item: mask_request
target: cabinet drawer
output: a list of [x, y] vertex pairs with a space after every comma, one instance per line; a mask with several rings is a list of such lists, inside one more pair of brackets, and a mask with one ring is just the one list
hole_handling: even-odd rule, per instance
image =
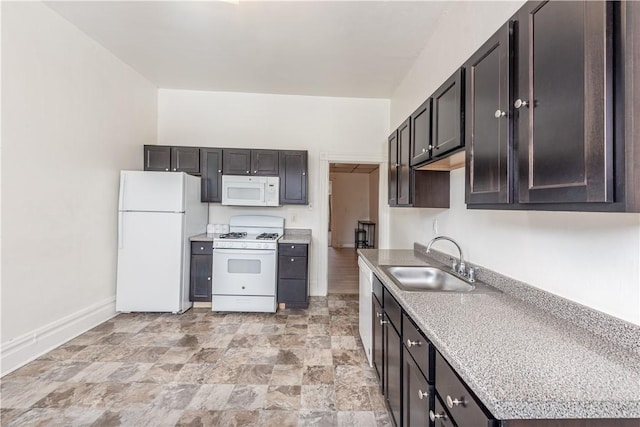
[[445, 359], [436, 350], [435, 370], [436, 368], [436, 389], [454, 420], [459, 427], [476, 426], [494, 426], [494, 421], [490, 415], [483, 409], [481, 404], [475, 398]]
[[278, 287], [277, 294], [279, 303], [296, 303], [305, 302], [307, 298], [307, 281], [303, 279], [278, 279]]
[[407, 315], [403, 313], [402, 318], [402, 322], [403, 342], [409, 353], [414, 359], [417, 365], [429, 383], [433, 383], [434, 379], [434, 370], [433, 353], [434, 351], [431, 344], [410, 319]]
[[301, 279], [306, 279], [307, 267], [307, 257], [283, 256], [279, 256], [278, 273], [278, 278]]
[[444, 404], [440, 400], [436, 395], [434, 409], [429, 414], [431, 419], [435, 422], [433, 427], [455, 427], [456, 425], [452, 419], [450, 415], [444, 408]]
[[387, 317], [391, 322], [397, 331], [401, 332], [401, 318], [402, 312], [400, 306], [393, 296], [392, 296], [385, 287], [383, 294], [384, 301], [383, 306], [385, 313]]
[[307, 249], [308, 245], [304, 244], [279, 244], [279, 255], [296, 256], [307, 256]]
[[372, 291], [376, 298], [380, 304], [381, 306], [383, 303], [383, 291], [384, 287], [379, 279], [374, 275], [372, 275], [373, 280], [372, 287]]
[[194, 255], [212, 255], [213, 247], [213, 246], [212, 242], [204, 241], [200, 242], [191, 242], [191, 254]]

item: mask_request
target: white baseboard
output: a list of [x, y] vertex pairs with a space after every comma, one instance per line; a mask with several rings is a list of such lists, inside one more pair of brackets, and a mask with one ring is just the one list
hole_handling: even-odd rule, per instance
[[115, 296], [101, 302], [97, 303], [28, 333], [2, 344], [0, 348], [0, 376], [3, 376], [26, 364], [47, 352], [59, 346], [111, 318], [117, 314], [115, 310]]

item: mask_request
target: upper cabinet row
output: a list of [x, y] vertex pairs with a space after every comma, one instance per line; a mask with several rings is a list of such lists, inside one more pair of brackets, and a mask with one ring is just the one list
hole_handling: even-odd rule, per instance
[[568, 2], [528, 2], [517, 14], [474, 54], [465, 65], [467, 90], [466, 107], [467, 176], [466, 201], [468, 205], [497, 204], [519, 204], [528, 209], [546, 209], [545, 204], [564, 204], [563, 209], [582, 210], [585, 204], [606, 204], [614, 201], [613, 74], [613, 4], [608, 2]]
[[222, 198], [222, 175], [280, 176], [280, 204], [308, 204], [308, 178], [307, 174], [308, 166], [308, 158], [307, 151], [291, 150], [262, 150], [215, 148], [179, 147], [144, 145], [144, 170], [153, 171], [177, 171], [202, 176], [201, 195], [201, 202], [220, 202]]
[[[637, 112], [624, 107], [633, 104], [635, 85], [624, 82], [634, 82], [634, 64], [639, 55], [634, 49], [636, 41], [633, 34], [640, 7], [630, 2], [582, 1], [529, 1], [390, 136], [389, 204], [411, 206], [411, 191], [417, 187], [417, 171], [466, 147], [464, 163], [452, 163], [466, 168], [466, 202], [469, 208], [496, 209], [626, 211], [638, 210], [637, 191], [632, 183], [636, 180], [638, 149], [634, 149], [635, 133], [631, 131]], [[410, 138], [403, 140], [402, 132], [405, 127], [410, 130]], [[441, 189], [431, 186], [430, 191], [437, 192]]]

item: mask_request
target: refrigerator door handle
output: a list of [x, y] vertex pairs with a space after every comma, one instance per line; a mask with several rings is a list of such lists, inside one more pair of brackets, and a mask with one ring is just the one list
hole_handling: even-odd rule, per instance
[[126, 177], [125, 179], [126, 175], [124, 172], [121, 172], [120, 177], [120, 182], [119, 203], [119, 209], [120, 211], [124, 210], [124, 205], [123, 207], [124, 201], [124, 196]]
[[118, 224], [118, 249], [122, 249], [123, 247], [123, 226], [124, 214], [121, 210], [119, 213]]

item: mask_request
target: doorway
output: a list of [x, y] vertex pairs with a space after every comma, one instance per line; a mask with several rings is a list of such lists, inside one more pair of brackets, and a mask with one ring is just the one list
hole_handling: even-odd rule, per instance
[[379, 164], [340, 163], [329, 163], [328, 236], [327, 275], [328, 285], [328, 293], [357, 294], [359, 283], [359, 271], [357, 261], [357, 247], [378, 247], [377, 240], [377, 234], [372, 229], [370, 224], [365, 231], [361, 223], [378, 224], [379, 188]]

